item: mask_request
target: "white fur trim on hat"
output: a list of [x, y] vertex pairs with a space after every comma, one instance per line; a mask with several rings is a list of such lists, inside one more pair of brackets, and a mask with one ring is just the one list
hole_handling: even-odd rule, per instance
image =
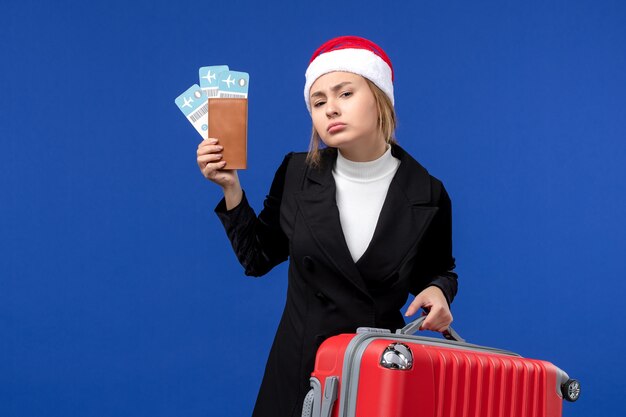
[[394, 97], [392, 77], [392, 71], [388, 64], [380, 57], [371, 51], [364, 49], [339, 49], [321, 54], [312, 61], [306, 71], [305, 77], [306, 79], [304, 90], [304, 95], [307, 108], [311, 113], [311, 106], [309, 97], [310, 89], [315, 80], [324, 74], [336, 71], [342, 71], [354, 73], [362, 76], [370, 80], [376, 85], [388, 96], [393, 106], [394, 102]]

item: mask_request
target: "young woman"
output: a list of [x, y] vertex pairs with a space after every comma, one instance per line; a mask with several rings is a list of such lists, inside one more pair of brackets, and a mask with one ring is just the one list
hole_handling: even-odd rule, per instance
[[443, 185], [398, 145], [392, 136], [395, 126], [392, 65], [384, 51], [372, 42], [359, 37], [345, 36], [328, 41], [314, 53], [306, 73], [305, 101], [312, 118], [313, 130], [309, 152], [288, 153], [277, 171], [262, 210], [257, 216], [249, 204], [239, 182], [236, 171], [223, 170], [218, 138], [207, 139], [198, 146], [197, 161], [204, 176], [222, 187], [225, 196], [215, 209], [247, 275], [260, 276], [289, 258], [287, 301], [269, 357], [253, 417], [291, 417], [300, 415], [304, 397], [309, 389], [309, 378], [318, 346], [328, 337], [342, 333], [353, 333], [359, 326], [395, 329], [404, 326], [401, 310], [409, 294], [416, 295], [405, 314], [410, 317], [422, 307], [429, 312], [422, 328], [443, 332], [453, 320], [449, 307], [458, 289], [451, 247], [451, 203]]

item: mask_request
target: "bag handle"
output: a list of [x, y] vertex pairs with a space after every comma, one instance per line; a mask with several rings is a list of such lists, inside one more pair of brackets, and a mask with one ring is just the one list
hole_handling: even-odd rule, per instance
[[[401, 329], [396, 330], [396, 334], [408, 335], [412, 335], [418, 331], [425, 320], [427, 316], [421, 316]], [[461, 342], [466, 342], [452, 327], [447, 327], [449, 328], [442, 333], [443, 337], [450, 340]]]

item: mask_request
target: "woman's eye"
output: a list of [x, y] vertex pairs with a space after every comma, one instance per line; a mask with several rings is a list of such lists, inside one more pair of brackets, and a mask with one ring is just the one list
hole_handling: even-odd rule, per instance
[[347, 97], [352, 95], [352, 92], [347, 91], [343, 93], [342, 92], [341, 96]]
[[321, 102], [316, 102], [314, 105], [314, 107], [319, 107], [319, 106], [324, 104], [326, 102], [319, 101]]

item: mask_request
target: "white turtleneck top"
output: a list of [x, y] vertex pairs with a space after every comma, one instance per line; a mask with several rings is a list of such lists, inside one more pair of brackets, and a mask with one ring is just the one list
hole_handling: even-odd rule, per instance
[[339, 151], [332, 173], [336, 184], [336, 199], [342, 227], [346, 242], [354, 262], [358, 261], [367, 248], [373, 236], [376, 225], [392, 179], [401, 162], [391, 154], [391, 148], [388, 144], [387, 151], [380, 157], [374, 161], [362, 162], [355, 162], [344, 158]]

